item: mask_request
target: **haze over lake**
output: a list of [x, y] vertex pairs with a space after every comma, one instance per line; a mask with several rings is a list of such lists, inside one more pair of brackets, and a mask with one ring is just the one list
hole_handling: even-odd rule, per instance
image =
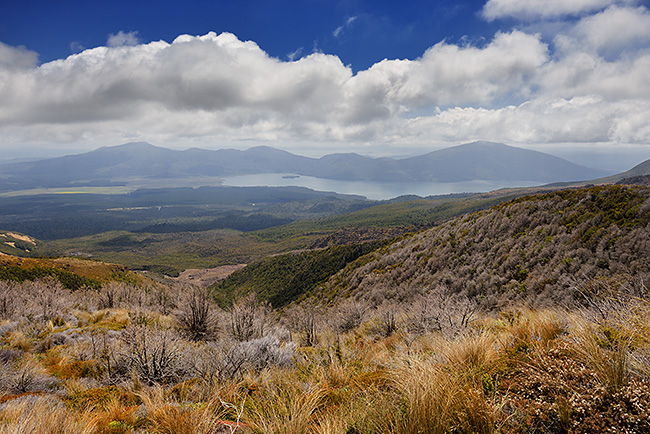
[[298, 186], [305, 187], [320, 191], [331, 191], [342, 194], [352, 194], [361, 195], [373, 200], [385, 200], [404, 195], [414, 195], [423, 196], [440, 195], [454, 193], [472, 193], [485, 192], [505, 188], [534, 186], [541, 183], [532, 181], [487, 181], [481, 180], [457, 182], [390, 182], [368, 181], [342, 181], [290, 174], [264, 173], [228, 177], [224, 178], [223, 185], [241, 187], [264, 186]]

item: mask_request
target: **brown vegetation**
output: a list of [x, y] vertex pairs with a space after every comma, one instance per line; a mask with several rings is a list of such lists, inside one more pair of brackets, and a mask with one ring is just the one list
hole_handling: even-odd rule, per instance
[[602, 281], [615, 286], [639, 287], [640, 283], [648, 280], [650, 269], [650, 190], [642, 187], [609, 186], [560, 191], [517, 199], [481, 212], [469, 214], [436, 227], [397, 240], [389, 246], [363, 258], [333, 277], [316, 292], [317, 296], [338, 299], [352, 295], [377, 304], [387, 300], [411, 300], [420, 294], [435, 291], [479, 301], [482, 307], [490, 309], [507, 307], [513, 303], [521, 303], [538, 308], [568, 304], [582, 298]]
[[[531, 310], [513, 308], [485, 316], [458, 299], [438, 308], [444, 294], [429, 294], [409, 303], [384, 303], [378, 307], [348, 299], [337, 311], [309, 304], [295, 306], [279, 317], [250, 297], [224, 312], [203, 296], [201, 289], [170, 288], [165, 298], [147, 289], [134, 287], [104, 288], [100, 291], [68, 292], [51, 281], [1, 285], [2, 294], [22, 294], [22, 302], [5, 312], [0, 323], [0, 432], [13, 433], [404, 433], [530, 433], [647, 432], [650, 428], [650, 302], [618, 287], [604, 287], [588, 308]], [[44, 312], [42, 291], [58, 292], [57, 304]], [[194, 316], [197, 309], [207, 328], [195, 327]], [[113, 292], [113, 307], [105, 309], [107, 291]]]
[[145, 285], [117, 281], [71, 291], [52, 278], [33, 281], [0, 281], [0, 433], [288, 433], [295, 434], [538, 433], [650, 433], [650, 298], [645, 285], [648, 271], [648, 191], [642, 188], [600, 187], [521, 199], [400, 239], [348, 265], [310, 298], [275, 311], [251, 294], [222, 311], [201, 287]]

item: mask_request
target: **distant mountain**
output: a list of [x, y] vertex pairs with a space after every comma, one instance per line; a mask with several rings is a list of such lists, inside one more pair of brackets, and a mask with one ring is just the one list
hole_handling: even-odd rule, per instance
[[87, 153], [43, 160], [0, 165], [0, 191], [7, 191], [43, 187], [55, 187], [89, 185], [113, 185], [128, 179], [141, 178], [181, 178], [203, 176], [221, 177], [259, 173], [292, 173], [330, 179], [399, 182], [449, 182], [479, 180], [500, 181], [529, 181], [542, 183], [585, 180], [604, 176], [603, 172], [577, 165], [551, 155], [491, 142], [476, 142], [432, 152], [421, 156], [403, 159], [365, 157], [353, 153], [328, 155], [317, 159], [295, 155], [288, 152], [264, 146], [251, 148], [244, 151], [229, 149], [214, 151], [194, 148], [183, 151], [166, 149], [143, 142], [135, 142], [112, 147], [103, 147]]
[[401, 160], [408, 168], [413, 177], [418, 180], [452, 182], [471, 180], [555, 182], [559, 180], [568, 181], [574, 181], [591, 179], [602, 175], [602, 171], [584, 167], [545, 153], [518, 148], [499, 143], [485, 142], [474, 142], [432, 152], [422, 156]]

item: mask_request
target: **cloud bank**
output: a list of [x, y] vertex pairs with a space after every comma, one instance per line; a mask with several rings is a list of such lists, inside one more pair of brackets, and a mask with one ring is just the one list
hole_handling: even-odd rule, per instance
[[499, 31], [483, 45], [437, 43], [415, 59], [386, 59], [356, 74], [336, 56], [320, 53], [284, 60], [271, 57], [253, 41], [243, 41], [232, 34], [181, 35], [171, 42], [138, 43], [137, 32], [111, 34], [106, 45], [39, 66], [37, 54], [22, 47], [13, 47], [0, 43], [0, 144], [35, 143], [65, 143], [116, 144], [131, 140], [146, 140], [157, 144], [186, 143], [225, 145], [241, 142], [276, 142], [279, 147], [289, 143], [328, 144], [330, 149], [381, 143], [395, 147], [458, 143], [478, 139], [520, 144], [565, 143], [650, 144], [650, 11], [631, 2], [606, 0], [557, 1], [557, 7], [549, 7], [549, 0], [489, 0], [482, 11], [486, 19], [514, 18], [544, 20], [567, 15], [581, 15], [551, 40], [516, 28]]

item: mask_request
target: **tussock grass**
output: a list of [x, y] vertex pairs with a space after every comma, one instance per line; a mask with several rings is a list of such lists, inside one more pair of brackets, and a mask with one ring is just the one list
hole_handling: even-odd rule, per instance
[[28, 433], [41, 434], [91, 434], [95, 432], [94, 427], [86, 415], [77, 413], [66, 408], [59, 400], [52, 396], [38, 396], [28, 395], [20, 399], [14, 399], [3, 405], [0, 411], [0, 434], [24, 434]]
[[491, 433], [496, 431], [499, 407], [484, 395], [481, 382], [474, 381], [473, 375], [467, 375], [466, 369], [476, 372], [482, 370], [490, 359], [486, 358], [485, 343], [478, 340], [472, 340], [453, 352], [462, 366], [455, 370], [450, 369], [450, 365], [437, 363], [427, 360], [408, 360], [395, 374], [395, 383], [402, 399], [403, 411], [398, 425], [402, 433], [445, 433], [454, 432]]
[[[457, 333], [412, 332], [397, 321], [397, 330], [389, 336], [372, 332], [371, 317], [347, 332], [320, 324], [313, 346], [294, 349], [289, 336], [258, 347], [254, 353], [241, 353], [241, 347], [253, 343], [223, 340], [209, 343], [184, 341], [175, 331], [178, 326], [174, 316], [153, 310], [117, 308], [75, 312], [55, 324], [52, 319], [15, 322], [1, 335], [0, 394], [0, 433], [115, 433], [296, 434], [543, 433], [573, 432], [578, 433], [603, 432], [612, 427], [617, 432], [650, 432], [650, 341], [646, 334], [650, 327], [650, 302], [636, 298], [603, 316], [578, 311], [518, 309], [482, 317]], [[156, 369], [172, 369], [175, 375], [144, 379], [130, 353], [168, 354], [171, 365], [155, 365]], [[272, 352], [280, 348], [292, 348], [293, 362], [279, 364], [267, 363]], [[63, 331], [75, 337], [45, 350], [42, 342]], [[221, 369], [230, 369], [231, 363], [247, 363], [237, 376], [226, 376]], [[148, 340], [141, 346], [127, 345], [135, 330]], [[220, 358], [211, 369], [206, 357]]]
[[258, 432], [273, 434], [305, 434], [309, 432], [312, 423], [318, 410], [323, 406], [326, 392], [323, 388], [316, 385], [303, 384], [294, 381], [289, 377], [275, 378], [273, 383], [266, 381], [260, 385], [259, 391], [248, 398], [246, 404], [246, 413], [245, 422]]

